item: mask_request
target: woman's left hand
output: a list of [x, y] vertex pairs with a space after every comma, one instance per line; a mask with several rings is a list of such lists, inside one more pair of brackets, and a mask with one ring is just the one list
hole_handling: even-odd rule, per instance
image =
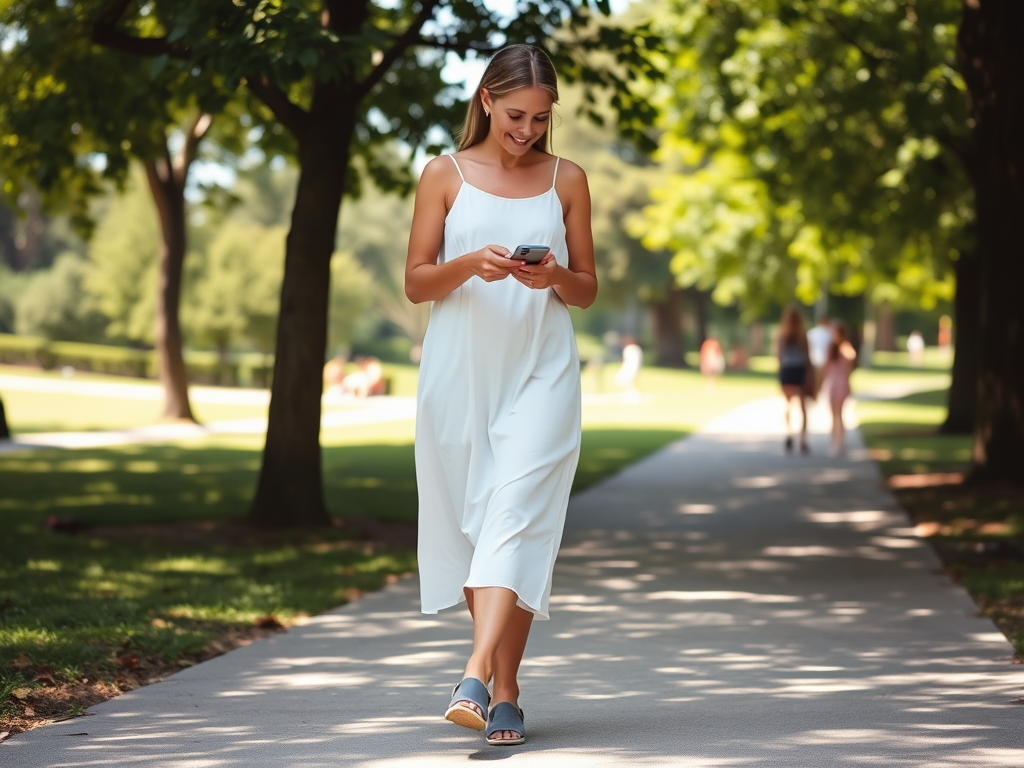
[[549, 253], [536, 265], [526, 264], [512, 271], [511, 275], [520, 282], [530, 288], [539, 289], [553, 287], [558, 266], [552, 253]]

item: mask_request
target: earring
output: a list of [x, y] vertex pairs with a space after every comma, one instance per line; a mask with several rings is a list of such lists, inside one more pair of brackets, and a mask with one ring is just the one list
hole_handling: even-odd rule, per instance
[[484, 111], [485, 113], [485, 117], [488, 117], [489, 119], [490, 113], [489, 111], [485, 109]]

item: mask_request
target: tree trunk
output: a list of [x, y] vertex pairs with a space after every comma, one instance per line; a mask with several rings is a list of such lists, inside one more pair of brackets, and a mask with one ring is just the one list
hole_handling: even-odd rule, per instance
[[962, 254], [955, 265], [956, 279], [955, 310], [955, 342], [951, 381], [947, 404], [947, 418], [940, 428], [941, 432], [949, 434], [970, 434], [974, 429], [978, 387], [978, 347], [980, 340], [978, 333], [979, 311], [979, 260], [972, 254]]
[[299, 158], [301, 171], [287, 244], [266, 442], [257, 490], [248, 517], [252, 523], [266, 527], [328, 525], [331, 520], [323, 497], [321, 455], [319, 440], [323, 371], [327, 343], [330, 267], [349, 157], [349, 147], [356, 117], [354, 106], [345, 104], [345, 97], [335, 88], [318, 91], [308, 130], [300, 139]]
[[4, 405], [2, 399], [0, 399], [0, 439], [7, 439], [11, 436], [7, 422]]
[[689, 367], [684, 357], [682, 325], [684, 301], [683, 290], [674, 284], [667, 286], [664, 298], [659, 302], [649, 304], [652, 329], [655, 339], [655, 365], [664, 367], [677, 368]]
[[695, 287], [691, 288], [697, 325], [697, 343], [698, 349], [709, 336], [708, 310], [707, 306], [708, 292], [699, 290]]
[[159, 217], [162, 239], [159, 257], [158, 288], [156, 306], [155, 342], [159, 378], [164, 390], [163, 419], [195, 421], [189, 402], [187, 370], [183, 359], [180, 320], [180, 303], [183, 268], [187, 245], [185, 215], [184, 183], [177, 180], [167, 154], [164, 161], [145, 161], [145, 167], [150, 188]]
[[980, 310], [978, 336], [978, 399], [974, 433], [972, 481], [1024, 485], [1024, 378], [1024, 242], [1020, 228], [1024, 215], [1024, 84], [1024, 45], [1024, 3], [1001, 0], [966, 0], [958, 41], [959, 66], [967, 82], [976, 156], [974, 177], [980, 275]]
[[896, 351], [894, 317], [894, 313], [891, 305], [887, 302], [883, 302], [876, 307], [876, 328], [875, 349], [879, 351], [885, 351], [889, 352]]

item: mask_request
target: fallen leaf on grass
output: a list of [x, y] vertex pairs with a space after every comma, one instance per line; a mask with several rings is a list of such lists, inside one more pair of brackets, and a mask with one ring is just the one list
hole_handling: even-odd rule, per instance
[[2, 741], [6, 739], [10, 734], [10, 732], [8, 731], [3, 731], [5, 732], [0, 732], [0, 741]]
[[894, 489], [907, 488], [925, 488], [934, 486], [962, 484], [964, 480], [964, 473], [929, 473], [894, 475], [889, 477], [889, 486]]
[[257, 617], [254, 622], [255, 626], [262, 629], [276, 629], [283, 628], [283, 624], [273, 615], [267, 615], [265, 616]]
[[17, 669], [23, 669], [32, 665], [32, 661], [24, 650], [12, 663], [12, 666]]
[[27, 687], [20, 687], [16, 688], [12, 691], [12, 695], [16, 698], [22, 700], [28, 697], [32, 693], [32, 689]]
[[33, 707], [27, 705], [24, 709], [24, 717], [35, 717], [35, 712]]
[[57, 685], [52, 668], [48, 665], [44, 665], [36, 668], [36, 681], [44, 685], [51, 687], [55, 687]]
[[137, 669], [140, 664], [140, 660], [138, 656], [133, 654], [126, 654], [117, 658], [117, 663], [123, 668], [131, 670]]

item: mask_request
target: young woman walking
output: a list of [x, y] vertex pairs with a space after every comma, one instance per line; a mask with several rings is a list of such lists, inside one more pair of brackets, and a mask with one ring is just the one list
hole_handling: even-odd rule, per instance
[[831, 452], [836, 455], [841, 454], [845, 449], [845, 427], [842, 413], [845, 401], [851, 394], [850, 378], [856, 363], [857, 353], [848, 338], [845, 326], [838, 322], [833, 328], [833, 340], [829, 348], [823, 372], [822, 388], [830, 403], [832, 415], [832, 435]]
[[808, 376], [813, 374], [809, 361], [808, 344], [801, 315], [797, 307], [789, 306], [784, 311], [780, 322], [777, 351], [780, 384], [785, 401], [785, 422], [786, 428], [785, 449], [787, 453], [793, 450], [793, 438], [791, 430], [791, 410], [793, 401], [798, 400], [801, 417], [801, 423], [799, 435], [799, 446], [802, 453], [809, 453], [807, 442], [807, 424], [806, 397], [813, 393], [813, 386], [808, 386], [810, 381]]
[[[511, 45], [493, 55], [470, 102], [457, 153], [432, 159], [424, 169], [417, 192], [406, 270], [406, 293], [413, 302], [434, 301], [420, 366], [415, 454], [419, 501], [419, 559], [422, 611], [430, 614], [465, 601], [473, 618], [473, 649], [444, 717], [455, 723], [484, 731], [490, 745], [522, 744], [526, 735], [517, 676], [533, 618], [547, 619], [551, 578], [580, 447], [580, 368], [567, 305], [588, 307], [596, 297], [590, 198], [585, 174], [577, 165], [550, 155], [550, 126], [557, 97], [557, 76], [547, 55], [533, 46]], [[520, 245], [540, 246], [541, 261], [530, 264]]]

